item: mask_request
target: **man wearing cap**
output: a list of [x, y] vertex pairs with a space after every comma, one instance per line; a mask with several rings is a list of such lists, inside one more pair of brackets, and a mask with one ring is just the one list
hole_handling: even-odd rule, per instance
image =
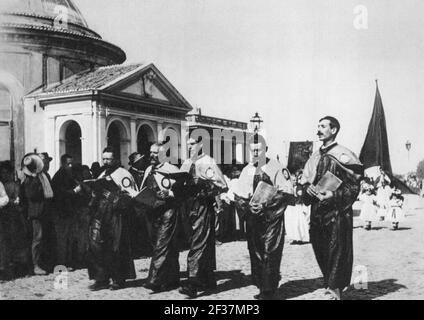
[[28, 154], [23, 159], [22, 164], [24, 176], [24, 180], [22, 184], [20, 199], [22, 200], [22, 204], [27, 216], [31, 222], [33, 236], [32, 237], [32, 257], [35, 275], [45, 275], [46, 271], [41, 268], [41, 255], [43, 250], [42, 241], [44, 237], [44, 229], [46, 214], [48, 207], [48, 202], [53, 199], [53, 192], [48, 178], [43, 171], [44, 165], [42, 159], [36, 154]]
[[[342, 291], [350, 285], [353, 262], [353, 212], [352, 207], [358, 196], [360, 189], [360, 180], [363, 174], [363, 166], [355, 154], [348, 149], [338, 144], [335, 140], [340, 130], [340, 122], [333, 117], [328, 116], [319, 120], [317, 136], [323, 143], [322, 147], [312, 155], [306, 164], [301, 182], [303, 186], [304, 203], [311, 206], [310, 238], [317, 261], [324, 277], [324, 285], [333, 300], [340, 300]], [[322, 185], [324, 180], [320, 180], [326, 174], [330, 177], [335, 176], [340, 180], [330, 178], [337, 182], [334, 192], [330, 187], [318, 189], [318, 184]]]
[[176, 181], [170, 176], [179, 172], [179, 168], [165, 161], [165, 156], [163, 144], [157, 143], [151, 146], [150, 153], [151, 164], [147, 169], [142, 185], [142, 189], [147, 188], [156, 192], [158, 202], [151, 206], [148, 213], [153, 219], [153, 253], [147, 283], [145, 287], [155, 292], [168, 291], [179, 286], [179, 282], [180, 269], [179, 262], [178, 229], [177, 229], [180, 201], [176, 199], [172, 188]]
[[[45, 206], [46, 206], [43, 227], [43, 248], [42, 258], [43, 262], [46, 266], [47, 270], [52, 270], [56, 266], [57, 260], [57, 239], [55, 221], [55, 212], [53, 203], [54, 199], [46, 201]], [[50, 164], [53, 159], [47, 152], [43, 152], [38, 154], [42, 160], [44, 165], [43, 172], [48, 179], [51, 184], [53, 182], [49, 173], [50, 168]]]
[[[90, 286], [91, 291], [96, 291], [110, 288], [115, 291], [123, 288], [127, 279], [133, 279], [136, 277], [133, 259], [132, 258], [129, 227], [129, 216], [133, 214], [132, 197], [137, 196], [137, 187], [133, 178], [128, 171], [120, 167], [120, 164], [113, 149], [109, 147], [103, 151], [103, 160], [105, 171], [101, 174], [93, 187], [94, 197], [91, 202], [91, 209], [93, 213], [93, 217], [90, 223], [89, 240], [89, 266], [88, 270], [90, 279], [96, 280], [94, 284]], [[111, 278], [113, 283], [110, 287]]]
[[175, 192], [182, 192], [181, 196], [187, 198], [188, 218], [191, 225], [190, 248], [187, 260], [188, 276], [188, 281], [187, 285], [183, 286], [180, 292], [192, 298], [197, 296], [198, 291], [210, 290], [216, 288], [216, 280], [214, 274], [216, 267], [215, 244], [215, 209], [214, 209], [216, 197], [228, 189], [224, 176], [214, 160], [209, 156], [203, 153], [203, 145], [199, 138], [196, 140], [192, 138], [188, 142], [188, 147], [190, 154], [190, 159], [186, 160], [181, 167], [181, 171], [191, 174], [191, 179], [186, 182], [184, 186], [177, 186]]
[[[236, 206], [241, 217], [246, 220], [246, 234], [251, 264], [252, 282], [259, 288], [259, 294], [254, 297], [259, 300], [272, 300], [276, 298], [280, 278], [280, 268], [284, 243], [284, 213], [288, 205], [294, 205], [295, 200], [290, 180], [286, 179], [283, 174], [283, 168], [278, 161], [266, 157], [266, 144], [264, 139], [260, 139], [257, 134], [250, 142], [250, 148], [252, 155], [251, 161], [243, 170], [238, 181], [239, 185], [235, 186], [234, 195]], [[265, 184], [275, 190], [269, 197], [260, 201], [251, 199], [259, 194], [258, 188]]]
[[129, 156], [129, 165], [130, 167], [128, 171], [130, 172], [134, 179], [136, 183], [138, 188], [140, 188], [142, 183], [145, 171], [148, 165], [145, 160], [145, 156], [142, 156], [140, 153], [136, 152]]
[[50, 155], [46, 152], [42, 152], [44, 153], [40, 153], [39, 155], [43, 162], [44, 166], [43, 171], [46, 175], [51, 182], [51, 178], [49, 173], [50, 167], [50, 163], [52, 162], [53, 158], [49, 156]]

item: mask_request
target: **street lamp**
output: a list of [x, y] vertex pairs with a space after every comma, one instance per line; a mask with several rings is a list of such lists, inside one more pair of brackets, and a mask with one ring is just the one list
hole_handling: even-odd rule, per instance
[[410, 168], [410, 152], [412, 145], [412, 144], [408, 139], [407, 142], [405, 144], [406, 150], [407, 148], [408, 156], [408, 168], [409, 166], [408, 171]]
[[263, 122], [264, 122], [260, 116], [259, 115], [257, 111], [254, 116], [251, 118], [250, 122], [252, 126], [253, 131], [256, 133], [258, 133], [260, 130]]
[[410, 157], [410, 155], [409, 157], [411, 148], [412, 147], [412, 143], [408, 140], [405, 145], [408, 152], [408, 162]]

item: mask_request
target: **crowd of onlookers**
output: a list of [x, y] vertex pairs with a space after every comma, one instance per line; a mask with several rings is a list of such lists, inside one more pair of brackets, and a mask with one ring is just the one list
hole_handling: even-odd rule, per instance
[[[91, 167], [74, 163], [70, 155], [61, 156], [61, 167], [52, 177], [49, 175], [51, 158], [47, 153], [25, 155], [20, 168], [15, 168], [9, 160], [0, 164], [0, 280], [7, 280], [32, 274], [41, 275], [53, 272], [56, 266], [66, 266], [69, 270], [87, 267], [88, 233], [91, 216], [90, 207], [91, 193], [80, 189], [84, 181], [98, 178], [103, 169], [99, 163], [93, 163]], [[232, 201], [222, 201], [216, 220], [216, 245], [229, 241], [245, 239], [245, 223], [239, 219]], [[133, 259], [152, 255], [151, 236], [151, 218], [144, 212], [138, 212], [133, 219], [132, 247]], [[136, 180], [140, 185], [145, 170], [150, 162], [137, 153], [131, 155], [129, 160], [130, 170]], [[243, 165], [221, 165], [221, 167], [228, 180], [236, 179], [240, 175]], [[179, 233], [181, 249], [188, 249], [188, 226], [181, 220]]]
[[[20, 168], [14, 168], [11, 162], [0, 163], [0, 280], [16, 278], [30, 274], [42, 275], [54, 271], [55, 266], [64, 266], [71, 270], [85, 268], [87, 264], [86, 256], [88, 248], [88, 232], [91, 216], [90, 208], [91, 194], [82, 187], [85, 181], [98, 178], [104, 170], [98, 162], [88, 166], [74, 163], [70, 155], [61, 156], [61, 167], [52, 178], [49, 174], [52, 158], [46, 153], [25, 155]], [[390, 178], [382, 171], [376, 179], [365, 178], [362, 183], [359, 199], [363, 204], [360, 217], [365, 223], [364, 229], [371, 230], [373, 222], [386, 220], [392, 224], [392, 229], [396, 230], [404, 219], [402, 194], [398, 189], [392, 188]], [[297, 200], [295, 205], [287, 208], [285, 214], [285, 228], [287, 237], [294, 244], [309, 243], [310, 207], [302, 204], [302, 191], [300, 184], [302, 177], [302, 169], [293, 174], [284, 168], [283, 173], [287, 180], [292, 181], [292, 190]], [[245, 239], [246, 222], [239, 218], [232, 195], [228, 193], [221, 197], [215, 220], [216, 245], [226, 242]], [[138, 211], [132, 221], [132, 251], [134, 259], [150, 255], [152, 251], [151, 236], [152, 228], [151, 219], [146, 212]], [[135, 152], [129, 158], [129, 171], [138, 185], [140, 185], [149, 162], [149, 158]], [[229, 186], [238, 180], [244, 165], [220, 165]], [[189, 227], [181, 214], [179, 232], [181, 250], [188, 248]], [[406, 184], [422, 189], [422, 183], [414, 176], [409, 176]]]
[[359, 199], [362, 203], [360, 218], [364, 223], [364, 229], [371, 230], [373, 223], [385, 221], [391, 223], [391, 230], [399, 230], [399, 224], [405, 220], [405, 216], [403, 208], [404, 200], [402, 193], [398, 188], [394, 187], [390, 178], [381, 170], [379, 175], [376, 179], [366, 178], [362, 181]]
[[422, 198], [424, 195], [423, 180], [418, 178], [416, 174], [409, 174], [404, 180], [404, 181], [408, 187], [412, 189], [414, 192], [419, 193]]

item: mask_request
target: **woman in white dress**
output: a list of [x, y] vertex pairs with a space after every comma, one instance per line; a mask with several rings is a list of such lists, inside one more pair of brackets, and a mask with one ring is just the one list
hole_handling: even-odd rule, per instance
[[399, 226], [399, 223], [404, 221], [405, 219], [405, 215], [402, 207], [403, 207], [404, 198], [401, 194], [400, 190], [395, 190], [390, 199], [389, 203], [390, 205], [386, 219], [390, 222], [392, 223], [392, 230], [398, 230]]
[[361, 209], [360, 218], [365, 224], [364, 227], [365, 230], [371, 230], [372, 223], [378, 221], [377, 210], [377, 198], [375, 194], [371, 185], [365, 185], [363, 191], [359, 197], [359, 200], [363, 202], [363, 205]]

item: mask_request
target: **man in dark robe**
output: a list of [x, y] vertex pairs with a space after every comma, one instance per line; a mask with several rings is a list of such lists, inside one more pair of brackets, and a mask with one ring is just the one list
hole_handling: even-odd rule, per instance
[[2, 182], [5, 190], [3, 197], [8, 197], [9, 202], [5, 207], [1, 208], [5, 203], [0, 191], [0, 220], [0, 280], [2, 268], [7, 277], [18, 277], [27, 275], [30, 264], [30, 244], [28, 234], [28, 229], [27, 222], [24, 216], [19, 197], [20, 193], [20, 184], [14, 180], [14, 174], [13, 167], [8, 164], [0, 164], [0, 190]]
[[153, 203], [150, 207], [148, 214], [153, 218], [153, 232], [152, 236], [153, 244], [153, 253], [147, 282], [145, 287], [155, 292], [167, 291], [179, 287], [179, 274], [180, 270], [179, 261], [178, 231], [179, 211], [179, 202], [175, 197], [172, 188], [176, 181], [168, 176], [179, 172], [179, 168], [167, 162], [161, 162], [164, 157], [164, 148], [162, 144], [152, 144], [150, 156], [151, 164], [147, 169], [142, 185], [142, 189], [147, 188], [154, 191], [157, 195], [158, 202]]
[[[360, 189], [360, 180], [363, 173], [363, 167], [356, 155], [348, 149], [337, 144], [335, 140], [340, 130], [340, 123], [334, 117], [326, 117], [320, 120], [318, 127], [318, 137], [323, 144], [319, 151], [314, 153], [305, 166], [301, 183], [303, 187], [304, 200], [306, 205], [311, 205], [311, 214], [310, 237], [317, 261], [324, 277], [324, 285], [332, 299], [340, 300], [342, 291], [350, 285], [353, 262], [353, 213], [352, 206], [358, 196]], [[318, 189], [317, 185], [328, 171], [341, 180], [341, 184], [334, 192], [330, 188]]]
[[[239, 179], [237, 189], [233, 190], [237, 209], [242, 218], [246, 220], [246, 234], [251, 264], [252, 280], [259, 290], [259, 294], [254, 297], [259, 300], [272, 300], [276, 298], [280, 278], [280, 268], [284, 243], [284, 215], [287, 205], [293, 205], [295, 200], [291, 183], [282, 175], [283, 167], [275, 160], [270, 159], [265, 156], [266, 147], [265, 140], [251, 140], [250, 148], [253, 156], [251, 161], [243, 170]], [[274, 193], [260, 202], [252, 201], [252, 196], [259, 194], [257, 189], [261, 181], [273, 187]]]
[[95, 283], [89, 287], [93, 291], [103, 290], [109, 288], [111, 278], [112, 280], [111, 290], [119, 290], [125, 286], [125, 281], [129, 279], [135, 279], [136, 275], [131, 250], [131, 246], [129, 232], [129, 216], [133, 214], [132, 197], [137, 194], [137, 190], [134, 179], [128, 171], [120, 167], [119, 163], [113, 150], [108, 147], [103, 151], [103, 161], [105, 169], [93, 186], [93, 190], [94, 196], [91, 202], [92, 219], [90, 223], [89, 237], [88, 270], [90, 279], [94, 279]]
[[54, 203], [56, 223], [57, 247], [57, 264], [70, 268], [72, 265], [72, 252], [73, 228], [76, 218], [76, 206], [78, 198], [78, 194], [81, 192], [81, 188], [75, 178], [73, 171], [73, 159], [71, 155], [66, 154], [61, 157], [61, 167], [52, 179], [52, 185], [54, 193]]
[[198, 291], [211, 290], [216, 288], [216, 281], [214, 273], [216, 267], [215, 244], [215, 207], [216, 196], [224, 192], [227, 188], [227, 184], [221, 171], [214, 160], [202, 151], [203, 145], [200, 140], [189, 139], [188, 146], [191, 155], [190, 159], [186, 160], [181, 167], [181, 171], [191, 174], [191, 179], [185, 182], [185, 186], [176, 186], [175, 191], [187, 199], [187, 212], [191, 227], [190, 244], [190, 249], [187, 260], [188, 274], [188, 284], [183, 286], [179, 292], [193, 298], [197, 296]]
[[[54, 203], [54, 199], [52, 199], [45, 202], [45, 216], [43, 224], [43, 236], [42, 245], [44, 249], [41, 256], [42, 264], [48, 272], [53, 272], [57, 262], [57, 238], [55, 222], [56, 217], [55, 214]], [[53, 160], [46, 151], [37, 155], [42, 159], [44, 165], [43, 172], [51, 184], [52, 180], [49, 172], [50, 168], [50, 164]]]
[[[148, 208], [144, 205], [137, 203], [134, 204], [135, 216], [131, 223], [131, 238], [134, 245], [134, 258], [138, 258], [144, 256], [150, 256], [152, 253], [153, 242], [152, 244], [152, 235], [153, 231], [152, 226], [152, 222], [148, 213]], [[129, 156], [129, 170], [128, 170], [133, 177], [137, 185], [138, 189], [140, 189], [147, 168], [150, 164], [148, 157], [137, 152], [135, 152]]]

